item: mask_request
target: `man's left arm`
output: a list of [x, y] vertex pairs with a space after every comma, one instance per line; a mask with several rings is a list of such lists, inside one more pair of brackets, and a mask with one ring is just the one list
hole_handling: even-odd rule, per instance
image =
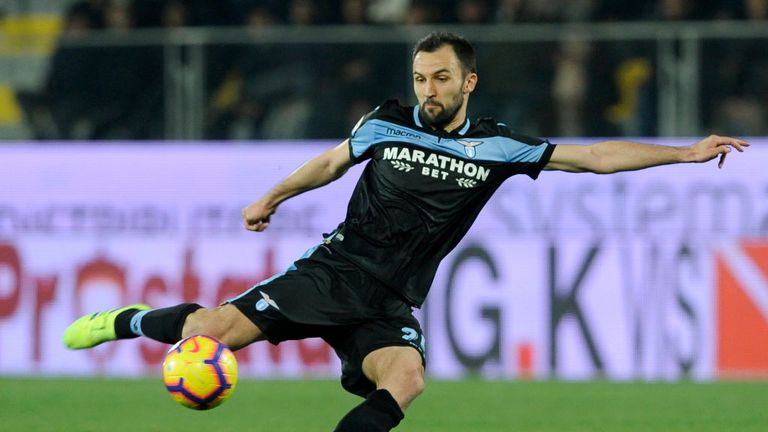
[[712, 135], [690, 146], [678, 147], [650, 144], [644, 144], [626, 141], [606, 141], [588, 145], [557, 145], [544, 170], [558, 170], [572, 172], [590, 172], [603, 174], [637, 170], [662, 165], [679, 163], [706, 162], [720, 157], [718, 167], [722, 168], [727, 154], [734, 148], [741, 152], [750, 144], [740, 139]]

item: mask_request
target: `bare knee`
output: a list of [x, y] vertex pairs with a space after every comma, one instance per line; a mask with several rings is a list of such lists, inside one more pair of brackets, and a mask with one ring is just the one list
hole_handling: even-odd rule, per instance
[[239, 349], [255, 341], [263, 339], [263, 335], [257, 326], [232, 305], [225, 305], [212, 308], [202, 308], [188, 315], [182, 330], [182, 337], [186, 337], [199, 334], [214, 337], [233, 349]]
[[377, 384], [378, 389], [387, 389], [404, 412], [410, 405], [425, 389], [425, 383], [423, 369], [420, 365], [417, 367], [409, 367], [399, 370], [395, 373], [382, 378]]
[[426, 385], [424, 375], [423, 367], [419, 364], [408, 367], [399, 372], [395, 378], [398, 382], [396, 386], [406, 407], [425, 390]]
[[424, 370], [421, 357], [417, 351], [408, 347], [388, 347], [373, 352], [363, 361], [363, 368], [367, 377], [373, 381], [378, 389], [387, 389], [403, 410], [407, 409], [413, 400], [425, 390]]

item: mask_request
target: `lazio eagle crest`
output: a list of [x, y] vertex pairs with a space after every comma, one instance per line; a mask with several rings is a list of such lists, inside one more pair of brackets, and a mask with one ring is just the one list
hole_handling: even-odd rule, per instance
[[476, 149], [474, 148], [484, 143], [481, 141], [474, 141], [460, 140], [456, 141], [463, 146], [466, 155], [470, 158], [474, 158], [476, 155]]

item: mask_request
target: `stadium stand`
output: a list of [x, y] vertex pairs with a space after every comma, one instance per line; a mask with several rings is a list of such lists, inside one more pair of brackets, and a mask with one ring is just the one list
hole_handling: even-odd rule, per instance
[[[438, 26], [461, 27], [472, 35], [480, 35], [480, 72], [509, 78], [487, 80], [497, 87], [480, 87], [473, 102], [479, 112], [489, 112], [533, 133], [550, 136], [603, 135], [689, 135], [705, 129], [740, 135], [760, 135], [768, 132], [765, 103], [768, 98], [768, 59], [761, 49], [768, 35], [761, 27], [768, 15], [768, 2], [761, 0], [645, 0], [628, 3], [617, 0], [451, 0], [287, 0], [66, 0], [6, 1], [0, 9], [0, 139], [237, 139], [336, 138], [343, 136], [360, 115], [389, 96], [408, 96], [407, 48], [421, 30]], [[564, 36], [563, 28], [577, 28], [577, 37]], [[616, 24], [626, 23], [627, 35], [616, 31]]]

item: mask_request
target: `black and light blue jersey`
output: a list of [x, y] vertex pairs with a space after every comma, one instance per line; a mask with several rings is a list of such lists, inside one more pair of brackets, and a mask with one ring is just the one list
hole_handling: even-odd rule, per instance
[[352, 195], [345, 220], [331, 245], [336, 251], [379, 279], [414, 306], [420, 306], [426, 297], [440, 262], [461, 240], [496, 189], [509, 177], [516, 174], [525, 174], [535, 179], [549, 160], [555, 146], [542, 139], [516, 134], [504, 125], [486, 117], [471, 125], [468, 119], [463, 126], [451, 132], [433, 130], [422, 122], [418, 107], [401, 106], [398, 101], [387, 101], [360, 121], [353, 131], [349, 141], [349, 149], [352, 159], [357, 163], [370, 159], [361, 176]]

